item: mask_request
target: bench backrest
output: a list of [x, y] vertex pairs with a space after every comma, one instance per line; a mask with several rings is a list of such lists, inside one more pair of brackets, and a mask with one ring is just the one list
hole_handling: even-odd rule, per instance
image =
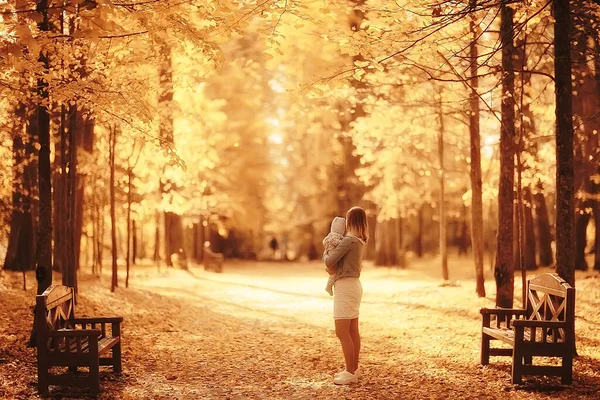
[[47, 337], [48, 332], [64, 328], [69, 325], [68, 321], [74, 317], [73, 296], [73, 288], [61, 285], [51, 285], [40, 295], [36, 296], [36, 312], [35, 316], [36, 330], [36, 334], [38, 338], [38, 345], [42, 344]]
[[574, 340], [574, 320], [575, 298], [575, 289], [567, 282], [554, 273], [547, 273], [528, 280], [527, 301], [527, 319], [532, 320], [566, 322], [566, 329], [556, 329], [548, 332], [552, 336], [551, 340], [563, 342]]

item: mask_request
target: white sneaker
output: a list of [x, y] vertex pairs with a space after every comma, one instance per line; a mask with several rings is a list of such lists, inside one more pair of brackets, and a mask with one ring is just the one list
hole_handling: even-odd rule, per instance
[[334, 378], [334, 384], [341, 385], [346, 385], [352, 383], [357, 382], [358, 378], [353, 374], [347, 371], [343, 371], [342, 373]]
[[[358, 367], [355, 372], [354, 375], [357, 377], [355, 378], [360, 378], [361, 376], [361, 372], [360, 367]], [[336, 377], [337, 377], [341, 375], [346, 370], [338, 372], [333, 376]]]

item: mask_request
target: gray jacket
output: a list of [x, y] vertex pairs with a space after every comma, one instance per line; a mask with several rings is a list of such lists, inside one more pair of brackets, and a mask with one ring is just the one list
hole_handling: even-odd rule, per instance
[[364, 247], [366, 243], [356, 236], [350, 235], [346, 235], [342, 240], [335, 248], [330, 249], [328, 253], [323, 255], [323, 260], [327, 267], [331, 267], [335, 269], [335, 276], [334, 280], [347, 277], [359, 278], [361, 271], [361, 265], [363, 258]]

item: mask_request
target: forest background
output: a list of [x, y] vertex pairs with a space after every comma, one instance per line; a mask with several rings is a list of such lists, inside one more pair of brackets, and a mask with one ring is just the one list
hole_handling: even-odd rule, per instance
[[268, 242], [275, 237], [279, 242], [278, 259], [318, 259], [331, 218], [358, 204], [368, 211], [371, 230], [367, 256], [380, 265], [403, 265], [408, 257], [439, 253], [441, 277], [449, 280], [448, 251], [473, 252], [479, 296], [484, 296], [483, 269], [486, 253], [495, 268], [498, 305], [513, 305], [514, 269], [530, 270], [554, 264], [561, 275], [574, 285], [574, 269], [587, 269], [586, 252], [595, 253], [594, 268], [600, 269], [600, 239], [593, 228], [599, 222], [598, 117], [600, 94], [598, 4], [593, 1], [506, 1], [258, 0], [254, 1], [106, 0], [0, 0], [0, 151], [4, 167], [0, 171], [0, 241], [5, 270], [36, 270], [39, 293], [49, 285], [53, 270], [62, 272], [62, 283], [77, 287], [77, 270], [87, 268], [100, 275], [104, 264], [110, 263], [114, 291], [118, 268], [128, 268], [144, 259], [183, 267], [202, 260], [207, 245], [227, 258], [268, 258]]

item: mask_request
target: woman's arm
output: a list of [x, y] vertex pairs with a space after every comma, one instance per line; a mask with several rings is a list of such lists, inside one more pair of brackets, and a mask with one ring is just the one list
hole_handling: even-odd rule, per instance
[[353, 240], [349, 237], [344, 237], [340, 243], [336, 247], [332, 249], [327, 253], [323, 254], [323, 260], [327, 267], [333, 267], [350, 249]]

